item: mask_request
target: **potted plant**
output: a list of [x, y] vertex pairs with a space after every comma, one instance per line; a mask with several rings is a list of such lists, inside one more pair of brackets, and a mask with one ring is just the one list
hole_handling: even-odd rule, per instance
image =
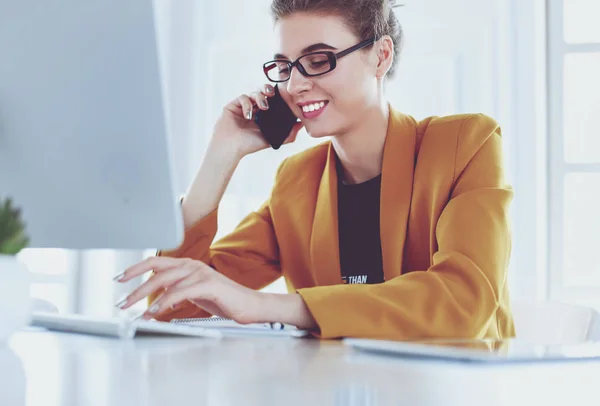
[[4, 200], [0, 199], [0, 344], [6, 341], [12, 333], [28, 324], [31, 311], [31, 303], [29, 291], [30, 281], [28, 269], [17, 258], [17, 254], [29, 245], [29, 238], [26, 231], [26, 227], [21, 215], [20, 209], [14, 207], [11, 198]]

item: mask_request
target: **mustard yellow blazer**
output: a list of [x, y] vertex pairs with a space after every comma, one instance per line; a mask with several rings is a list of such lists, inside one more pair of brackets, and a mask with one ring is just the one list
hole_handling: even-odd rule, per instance
[[[289, 291], [301, 294], [319, 327], [320, 338], [357, 337], [403, 340], [430, 338], [503, 338], [515, 336], [507, 286], [507, 270], [511, 248], [508, 213], [513, 191], [504, 178], [500, 128], [494, 120], [484, 115], [458, 115], [428, 118], [420, 122], [391, 108], [390, 119], [384, 148], [381, 193], [380, 228], [385, 283], [369, 285], [342, 284], [339, 258], [337, 212], [337, 178], [334, 151], [331, 142], [327, 142], [286, 159], [279, 168], [271, 195], [259, 210], [248, 215], [232, 233], [213, 243], [217, 228], [217, 210], [186, 230], [184, 243], [176, 250], [159, 252], [160, 255], [198, 259], [245, 286], [260, 290], [283, 275]], [[206, 317], [207, 313], [188, 302], [158, 317], [163, 320], [181, 317]]]

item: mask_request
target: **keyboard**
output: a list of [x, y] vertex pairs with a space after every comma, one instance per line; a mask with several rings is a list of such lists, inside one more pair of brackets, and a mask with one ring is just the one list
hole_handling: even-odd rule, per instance
[[214, 338], [222, 338], [222, 333], [218, 330], [189, 325], [140, 319], [132, 320], [117, 318], [99, 318], [73, 314], [61, 315], [52, 313], [34, 312], [30, 322], [30, 326], [44, 328], [52, 331], [96, 335], [121, 339], [131, 339], [137, 336], [146, 336], [150, 335], [159, 336], [184, 336]]

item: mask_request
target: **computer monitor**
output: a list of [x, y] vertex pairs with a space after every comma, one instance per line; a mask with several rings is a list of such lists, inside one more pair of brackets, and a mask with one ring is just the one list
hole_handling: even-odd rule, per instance
[[122, 249], [171, 248], [179, 245], [183, 235], [183, 225], [175, 187], [170, 144], [161, 77], [153, 0], [0, 0], [0, 198], [11, 197], [15, 205], [21, 207], [32, 247], [57, 247], [71, 249], [109, 248]]

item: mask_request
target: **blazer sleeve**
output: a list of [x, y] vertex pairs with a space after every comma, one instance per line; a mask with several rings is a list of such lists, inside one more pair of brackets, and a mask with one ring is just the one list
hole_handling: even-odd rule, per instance
[[[189, 258], [202, 261], [229, 278], [247, 287], [254, 289], [261, 289], [278, 279], [281, 275], [279, 256], [279, 249], [272, 222], [269, 199], [256, 211], [245, 217], [232, 233], [213, 243], [217, 230], [218, 209], [214, 211], [190, 227], [186, 229], [183, 243], [177, 249], [168, 251], [159, 251], [156, 255], [180, 258]], [[209, 317], [211, 315], [188, 300], [172, 309], [157, 316], [156, 320], [167, 321], [176, 318]], [[152, 303], [165, 290], [160, 290], [149, 296], [148, 303]]]
[[[479, 134], [480, 147], [465, 165], [461, 173], [455, 175], [454, 189], [437, 223], [435, 232], [438, 246], [429, 269], [407, 273], [383, 283], [374, 285], [340, 285], [298, 289], [320, 329], [320, 338], [359, 337], [405, 340], [435, 337], [441, 338], [482, 337], [492, 322], [506, 281], [511, 246], [508, 213], [513, 194], [512, 188], [504, 183], [500, 129], [496, 126], [492, 134], [488, 131], [485, 142]], [[462, 130], [459, 135], [456, 162], [460, 162], [461, 142]], [[477, 124], [470, 123], [472, 131], [476, 131]], [[465, 134], [466, 138], [473, 138], [473, 134]]]

